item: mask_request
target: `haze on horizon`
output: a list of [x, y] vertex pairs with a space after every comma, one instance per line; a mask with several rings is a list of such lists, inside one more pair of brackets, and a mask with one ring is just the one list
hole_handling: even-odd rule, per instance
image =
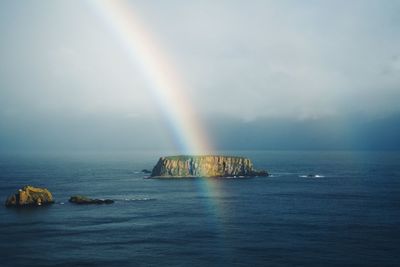
[[[129, 1], [130, 6], [134, 9], [176, 68], [197, 114], [205, 123], [207, 131], [217, 149], [400, 149], [400, 117], [400, 5], [399, 1], [244, 1], [172, 1]], [[91, 1], [0, 1], [0, 151], [17, 150], [86, 149], [156, 149], [172, 147], [171, 137], [150, 91], [141, 66], [128, 59], [126, 52], [105, 19], [96, 12]]]

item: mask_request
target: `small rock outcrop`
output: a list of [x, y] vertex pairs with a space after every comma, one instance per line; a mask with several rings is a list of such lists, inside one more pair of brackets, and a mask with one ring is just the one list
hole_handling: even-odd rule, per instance
[[54, 202], [52, 195], [48, 189], [30, 186], [25, 186], [17, 191], [15, 194], [8, 197], [5, 203], [6, 207], [19, 207], [38, 206], [55, 203]]
[[110, 204], [114, 203], [114, 201], [110, 199], [92, 199], [85, 196], [77, 195], [75, 196], [71, 196], [69, 200], [69, 202], [77, 204]]
[[157, 178], [174, 177], [178, 178], [189, 177], [244, 177], [267, 176], [269, 174], [265, 171], [258, 171], [253, 168], [253, 165], [250, 159], [244, 157], [224, 156], [215, 156], [213, 155], [209, 156], [175, 156], [161, 157], [153, 169], [150, 177]]

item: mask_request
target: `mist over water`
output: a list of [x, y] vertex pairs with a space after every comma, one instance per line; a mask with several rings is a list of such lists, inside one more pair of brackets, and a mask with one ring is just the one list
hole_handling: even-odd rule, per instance
[[[251, 121], [244, 121], [237, 119], [219, 117], [204, 119], [207, 132], [214, 144], [214, 149], [261, 150], [265, 149], [274, 150], [400, 150], [400, 142], [398, 138], [400, 131], [400, 116], [392, 116], [387, 118], [375, 119], [357, 118], [325, 119], [299, 121], [291, 119], [267, 119]], [[97, 151], [166, 150], [170, 150], [172, 154], [177, 153], [182, 153], [174, 144], [178, 138], [170, 134], [169, 128], [163, 121], [153, 117], [145, 119], [137, 118], [126, 118], [118, 116], [104, 116], [74, 117], [64, 116], [60, 117], [44, 115], [41, 119], [28, 116], [17, 121], [3, 122], [0, 126], [2, 130], [0, 134], [0, 151], [7, 152], [17, 151], [22, 152], [37, 151]]]

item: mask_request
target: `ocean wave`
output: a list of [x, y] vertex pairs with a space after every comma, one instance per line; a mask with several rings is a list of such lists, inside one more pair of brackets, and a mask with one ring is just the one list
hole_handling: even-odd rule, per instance
[[153, 201], [157, 199], [153, 198], [150, 198], [145, 197], [141, 198], [126, 198], [120, 200], [122, 201]]
[[289, 176], [296, 175], [296, 173], [290, 172], [273, 172], [275, 173], [270, 173], [268, 177], [276, 177]]
[[225, 177], [216, 177], [216, 179], [244, 179], [249, 178], [251, 177], [241, 176], [227, 176]]
[[[144, 197], [140, 197], [138, 198], [121, 198], [113, 199], [114, 201], [119, 202], [125, 202], [142, 201], [153, 201], [157, 200], [154, 198]], [[65, 202], [56, 202], [57, 205], [65, 205]]]
[[325, 178], [325, 176], [323, 175], [315, 174], [317, 175], [312, 175], [308, 174], [310, 175], [301, 175], [298, 177], [303, 178], [315, 178], [313, 179], [318, 178]]

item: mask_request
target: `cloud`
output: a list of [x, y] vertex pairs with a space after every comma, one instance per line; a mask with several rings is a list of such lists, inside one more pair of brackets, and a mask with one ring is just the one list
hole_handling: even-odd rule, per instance
[[[220, 123], [229, 119], [236, 123], [226, 129], [236, 129], [244, 123], [267, 124], [269, 120], [279, 120], [305, 122], [326, 120], [348, 120], [385, 118], [400, 112], [400, 18], [400, 3], [396, 1], [288, 1], [172, 1], [130, 1], [132, 7], [141, 18], [149, 32], [159, 40], [158, 46], [171, 58], [185, 84], [186, 93], [190, 97], [199, 116], [218, 119]], [[0, 8], [0, 124], [13, 134], [23, 130], [24, 118], [37, 122], [44, 128], [59, 118], [63, 118], [80, 127], [87, 122], [87, 118], [95, 118], [94, 128], [111, 123], [109, 118], [124, 118], [113, 123], [113, 129], [123, 129], [115, 123], [126, 124], [128, 119], [139, 120], [141, 125], [149, 121], [156, 124], [156, 117], [160, 115], [141, 65], [130, 59], [103, 17], [98, 15], [89, 2], [51, 1], [33, 3], [2, 2]], [[147, 131], [136, 132], [130, 128], [130, 136], [141, 139]], [[51, 113], [52, 120], [44, 119]]]
[[[170, 4], [157, 8], [149, 4], [139, 5], [145, 17], [151, 17], [150, 22], [154, 30], [162, 36], [169, 49], [179, 61], [182, 72], [189, 81], [200, 109], [209, 113], [218, 113], [249, 118], [254, 117], [321, 117], [356, 112], [360, 112], [370, 115], [376, 113], [389, 113], [398, 110], [390, 100], [400, 96], [398, 73], [388, 71], [386, 77], [380, 74], [385, 67], [393, 70], [393, 57], [398, 55], [400, 40], [398, 15], [400, 8], [398, 3], [389, 1], [378, 5], [376, 1], [324, 2], [307, 1], [300, 3], [293, 1], [235, 1], [212, 3], [204, 1], [200, 3], [188, 3], [174, 6]], [[373, 99], [377, 102], [372, 110], [369, 105]], [[351, 105], [355, 100], [358, 105]]]
[[[217, 3], [210, 1], [193, 2], [171, 1], [132, 1], [132, 6], [145, 22], [148, 30], [162, 42], [158, 45], [177, 63], [181, 78], [186, 81], [187, 93], [192, 96], [199, 112], [209, 116], [220, 114], [249, 120], [261, 117], [280, 117], [317, 118], [355, 112], [370, 114], [398, 112], [399, 106], [391, 100], [400, 97], [399, 61], [400, 31], [398, 16], [400, 6], [395, 0], [379, 4], [375, 1], [304, 2], [290, 1], [221, 1]], [[152, 113], [157, 112], [144, 103], [152, 101], [141, 68], [128, 60], [126, 54], [102, 18], [97, 16], [89, 5], [80, 4], [70, 5], [66, 2], [43, 3], [38, 6], [13, 4], [2, 9], [14, 12], [14, 17], [3, 16], [1, 32], [4, 37], [0, 77], [3, 89], [0, 93], [10, 103], [22, 102], [23, 108], [40, 106], [53, 111], [68, 109], [72, 112], [113, 112]], [[45, 10], [53, 10], [51, 15], [44, 15]], [[33, 102], [21, 100], [34, 98]], [[3, 110], [8, 104], [3, 101]]]

